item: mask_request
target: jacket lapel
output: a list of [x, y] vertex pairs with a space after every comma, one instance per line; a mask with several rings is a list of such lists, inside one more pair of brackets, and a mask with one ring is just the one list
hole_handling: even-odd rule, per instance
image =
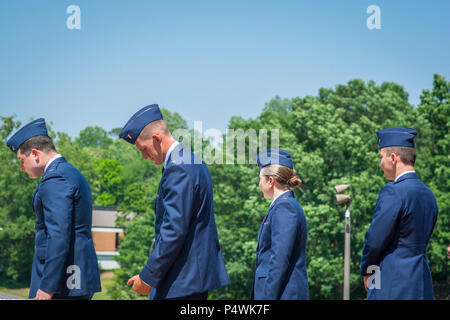
[[287, 192], [286, 192], [280, 196], [270, 205], [269, 209], [266, 214], [260, 227], [260, 231], [259, 229], [257, 240], [258, 244], [258, 248], [259, 248], [260, 238], [262, 233], [263, 227], [267, 221], [269, 216], [275, 205], [277, 203], [286, 197], [290, 197], [290, 198], [294, 197], [293, 191], [289, 191]]
[[44, 173], [42, 178], [35, 190], [32, 199], [32, 206], [35, 213], [37, 214], [38, 207], [37, 209], [36, 206], [36, 197], [38, 193], [39, 189], [40, 186], [42, 182], [46, 177], [46, 175], [50, 172], [55, 170], [57, 165], [62, 162], [66, 162], [65, 158], [64, 157], [60, 157], [52, 162]]
[[35, 199], [38, 191], [39, 185], [38, 185], [35, 190], [32, 198], [32, 204], [33, 210], [36, 214], [37, 212], [37, 208], [35, 206]]
[[257, 246], [257, 250], [259, 249], [260, 241], [260, 239], [262, 232], [264, 224], [267, 222], [269, 215], [272, 209], [272, 207], [270, 207], [265, 216], [262, 222], [258, 233], [257, 240], [258, 245]]
[[158, 205], [157, 207], [159, 197], [161, 197], [162, 196], [161, 191], [161, 187], [164, 182], [165, 176], [165, 169], [170, 165], [172, 157], [173, 156], [175, 152], [179, 153], [181, 148], [182, 148], [182, 144], [180, 143], [175, 147], [169, 155], [168, 159], [167, 160], [166, 168], [165, 168], [163, 163], [162, 169], [162, 173], [160, 181], [158, 188], [157, 195], [155, 200], [154, 211], [156, 216], [158, 211]]
[[65, 162], [67, 162], [67, 161], [64, 157], [60, 157], [53, 161], [48, 167], [46, 171], [45, 171], [42, 179], [41, 182], [45, 179], [47, 174], [51, 173], [53, 171], [57, 168], [58, 164]]

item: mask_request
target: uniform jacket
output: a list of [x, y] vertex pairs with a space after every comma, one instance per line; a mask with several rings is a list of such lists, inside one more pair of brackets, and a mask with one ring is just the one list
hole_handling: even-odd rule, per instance
[[211, 178], [207, 166], [189, 150], [185, 149], [183, 145], [179, 144], [170, 155], [160, 181], [158, 193], [155, 203], [155, 248], [150, 255], [146, 265], [140, 273], [140, 278], [147, 284], [153, 287], [150, 295], [150, 299], [161, 299], [181, 297], [212, 290], [229, 283], [227, 274], [219, 245], [217, 230], [215, 222], [213, 204], [213, 190]]
[[379, 267], [379, 286], [368, 290], [367, 299], [433, 299], [433, 288], [431, 275], [425, 254], [427, 245], [435, 225], [438, 213], [437, 203], [433, 194], [419, 179], [414, 171], [401, 176], [398, 180], [383, 187], [379, 194], [372, 223], [366, 233], [360, 269], [362, 276], [373, 273], [366, 270], [371, 265]]
[[309, 299], [309, 290], [307, 277], [306, 258], [306, 249], [308, 226], [303, 210], [297, 200], [296, 200], [292, 191], [288, 191], [277, 198], [272, 204], [262, 222], [258, 235], [258, 242], [256, 263], [256, 267], [251, 299], [275, 300], [282, 299], [298, 300]]
[[62, 296], [79, 296], [92, 294], [101, 290], [97, 258], [91, 234], [92, 216], [92, 208], [91, 191], [88, 183], [81, 173], [62, 157], [53, 161], [46, 170], [41, 181], [37, 187], [33, 197], [33, 207], [37, 216], [35, 242], [35, 248], [29, 297], [34, 298], [38, 289]]

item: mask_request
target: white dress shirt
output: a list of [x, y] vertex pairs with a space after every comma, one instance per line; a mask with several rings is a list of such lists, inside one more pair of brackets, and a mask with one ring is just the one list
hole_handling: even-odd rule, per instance
[[175, 141], [169, 148], [166, 154], [164, 164], [164, 168], [166, 167], [168, 159], [170, 155], [175, 148], [176, 146], [180, 144], [178, 141]]

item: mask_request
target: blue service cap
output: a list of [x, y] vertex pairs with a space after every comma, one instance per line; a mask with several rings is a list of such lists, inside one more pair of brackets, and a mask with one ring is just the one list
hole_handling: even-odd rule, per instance
[[269, 149], [267, 150], [262, 152], [257, 155], [257, 163], [260, 169], [264, 167], [272, 164], [276, 164], [283, 165], [292, 169], [293, 169], [293, 166], [292, 157], [290, 153], [284, 150], [280, 149]]
[[44, 135], [48, 136], [45, 120], [44, 118], [40, 118], [33, 121], [24, 126], [15, 133], [7, 142], [7, 146], [16, 154], [22, 144], [29, 139], [35, 136]]
[[393, 146], [410, 147], [414, 148], [414, 139], [418, 132], [414, 129], [402, 127], [395, 127], [393, 128], [389, 128], [377, 131], [377, 133], [379, 148], [381, 149], [387, 147]]
[[140, 134], [144, 127], [150, 123], [157, 120], [163, 120], [163, 117], [157, 104], [153, 104], [145, 107], [141, 109], [132, 116], [125, 125], [119, 133], [119, 137], [132, 144], [135, 144], [136, 139]]

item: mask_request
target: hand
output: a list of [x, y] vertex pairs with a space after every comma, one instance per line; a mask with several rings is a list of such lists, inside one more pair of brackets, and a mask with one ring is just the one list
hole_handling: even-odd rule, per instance
[[147, 295], [149, 294], [152, 287], [146, 284], [140, 279], [139, 275], [135, 275], [128, 280], [127, 285], [133, 285], [132, 288], [132, 290], [139, 294], [143, 295]]
[[53, 293], [42, 291], [44, 290], [39, 289], [36, 294], [35, 300], [48, 300], [52, 299], [53, 295]]
[[364, 286], [366, 291], [368, 291], [368, 286], [367, 282], [369, 279], [371, 275], [367, 275], [365, 276], [364, 277]]

